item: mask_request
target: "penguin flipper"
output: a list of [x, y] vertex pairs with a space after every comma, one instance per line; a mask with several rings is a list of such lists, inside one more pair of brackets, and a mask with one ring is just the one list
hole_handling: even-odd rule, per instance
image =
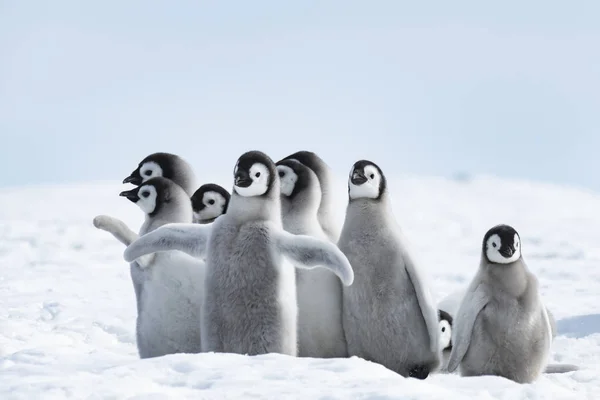
[[430, 350], [433, 352], [437, 352], [439, 339], [439, 325], [438, 310], [426, 285], [423, 277], [415, 266], [413, 261], [406, 253], [403, 258], [405, 267], [410, 280], [414, 288], [419, 306], [426, 325], [430, 342]]
[[306, 235], [295, 235], [279, 229], [275, 234], [275, 243], [281, 254], [297, 266], [304, 269], [312, 269], [316, 267], [325, 267], [337, 275], [345, 286], [351, 285], [354, 279], [354, 272], [347, 258], [335, 244]]
[[102, 230], [106, 231], [110, 233], [119, 241], [125, 245], [128, 246], [137, 239], [139, 235], [131, 230], [124, 222], [119, 219], [106, 215], [98, 215], [93, 219], [93, 223], [96, 228]]
[[127, 247], [124, 253], [125, 261], [132, 262], [138, 258], [146, 255], [152, 253], [164, 251], [178, 250], [188, 254], [194, 257], [201, 258], [205, 256], [207, 248], [207, 243], [210, 236], [211, 226], [189, 223], [171, 223], [162, 226], [153, 231], [141, 236]]
[[478, 315], [489, 301], [489, 297], [479, 283], [475, 288], [467, 291], [457, 313], [454, 318], [454, 322], [452, 332], [452, 341], [453, 345], [448, 364], [448, 372], [454, 372], [464, 357], [469, 347], [473, 328]]

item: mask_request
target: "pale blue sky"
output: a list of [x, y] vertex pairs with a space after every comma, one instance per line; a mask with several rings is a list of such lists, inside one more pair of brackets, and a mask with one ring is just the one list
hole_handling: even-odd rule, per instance
[[230, 173], [238, 156], [246, 150], [261, 149], [277, 159], [302, 148], [317, 151], [337, 172], [345, 174], [356, 159], [367, 158], [379, 163], [387, 172], [448, 176], [460, 171], [533, 179], [584, 186], [599, 190], [600, 156], [600, 1], [499, 1], [322, 1], [51, 1], [0, 0], [0, 186], [115, 179], [121, 181], [148, 152], [167, 151], [182, 155], [194, 165], [201, 180]]

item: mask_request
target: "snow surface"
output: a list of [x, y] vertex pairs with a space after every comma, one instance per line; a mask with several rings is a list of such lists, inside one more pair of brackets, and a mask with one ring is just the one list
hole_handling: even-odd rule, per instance
[[[418, 177], [388, 178], [396, 215], [428, 277], [436, 301], [468, 284], [478, 266], [482, 236], [493, 224], [511, 223], [521, 234], [524, 259], [538, 277], [544, 300], [557, 319], [559, 334], [553, 345], [552, 361], [579, 365], [582, 370], [562, 375], [545, 375], [533, 384], [520, 385], [499, 377], [462, 378], [456, 375], [433, 374], [425, 381], [403, 378], [381, 366], [356, 358], [327, 360], [294, 358], [273, 354], [253, 357], [221, 354], [174, 355], [140, 361], [135, 347], [135, 300], [127, 263], [122, 258], [124, 247], [107, 233], [93, 228], [92, 218], [100, 213], [119, 217], [138, 231], [143, 215], [135, 205], [117, 195], [126, 186], [114, 183], [20, 188], [0, 191], [0, 399], [153, 399], [182, 398], [209, 399], [250, 398], [289, 399], [600, 399], [600, 246], [600, 195], [586, 191], [543, 184], [483, 177], [454, 180]], [[338, 179], [339, 220], [343, 220], [347, 192], [345, 178]], [[217, 182], [230, 190], [230, 177]]]

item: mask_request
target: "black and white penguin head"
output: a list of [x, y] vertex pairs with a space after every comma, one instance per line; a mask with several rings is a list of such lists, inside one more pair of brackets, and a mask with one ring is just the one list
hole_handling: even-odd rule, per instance
[[141, 185], [131, 190], [121, 192], [120, 196], [125, 197], [140, 207], [143, 212], [150, 216], [155, 216], [171, 203], [176, 203], [181, 199], [185, 199], [189, 200], [183, 189], [169, 179], [161, 177], [157, 177], [146, 181]]
[[195, 192], [191, 198], [194, 214], [194, 218], [196, 222], [203, 223], [211, 222], [212, 221], [221, 215], [226, 213], [230, 198], [229, 192], [221, 186], [214, 184], [204, 184]]
[[348, 189], [350, 200], [365, 198], [370, 199], [380, 199], [383, 193], [385, 192], [387, 183], [384, 175], [380, 168], [373, 162], [366, 160], [360, 160], [354, 164], [350, 172], [348, 183]]
[[439, 322], [439, 329], [440, 337], [439, 344], [442, 351], [452, 349], [452, 326], [453, 320], [452, 316], [443, 310], [438, 310]]
[[244, 197], [254, 197], [266, 195], [270, 193], [274, 183], [277, 179], [277, 173], [275, 165], [271, 158], [264, 153], [259, 151], [250, 151], [243, 154], [238, 160], [234, 169], [234, 190], [237, 195]]
[[123, 180], [123, 183], [131, 183], [135, 185], [139, 185], [146, 181], [155, 177], [164, 177], [172, 180], [181, 185], [178, 181], [184, 178], [177, 176], [182, 173], [186, 173], [189, 168], [188, 164], [180, 157], [174, 154], [161, 152], [157, 152], [145, 157], [138, 165], [138, 166], [128, 177]]
[[486, 258], [490, 263], [497, 264], [509, 264], [521, 259], [521, 248], [520, 237], [516, 230], [510, 226], [506, 225], [497, 225], [489, 230], [485, 235], [483, 241], [483, 252]]
[[294, 159], [284, 159], [277, 162], [276, 165], [280, 182], [280, 190], [282, 195], [287, 197], [292, 198], [308, 189], [315, 190], [320, 192], [318, 180], [315, 173], [307, 166]]

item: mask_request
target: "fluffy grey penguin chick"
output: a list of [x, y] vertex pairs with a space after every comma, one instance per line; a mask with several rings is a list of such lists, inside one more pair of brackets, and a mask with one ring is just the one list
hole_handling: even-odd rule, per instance
[[334, 189], [334, 181], [332, 172], [330, 168], [316, 153], [308, 151], [299, 151], [286, 157], [280, 161], [292, 159], [296, 160], [308, 167], [315, 173], [318, 179], [321, 191], [321, 198], [318, 210], [318, 220], [323, 230], [332, 242], [337, 243], [340, 233], [340, 228], [335, 221], [333, 207], [335, 207], [332, 193]]
[[344, 224], [338, 246], [348, 258], [355, 272], [355, 280], [352, 286], [343, 288], [343, 323], [350, 357], [355, 355], [380, 364], [405, 377], [425, 378], [438, 367], [440, 360], [438, 315], [425, 281], [407, 247], [407, 243], [392, 213], [386, 179], [381, 169], [371, 161], [362, 160], [355, 163], [351, 169], [348, 184], [349, 200]]
[[[347, 347], [342, 325], [342, 285], [338, 277], [332, 272], [324, 268], [317, 268], [312, 270], [296, 269], [298, 309], [298, 355], [302, 357], [333, 358], [347, 356]], [[281, 185], [281, 200], [283, 228], [290, 233], [308, 235], [325, 241], [329, 240], [320, 225], [317, 216], [321, 195], [318, 178], [311, 169], [295, 160], [290, 159], [277, 162], [277, 168]]]
[[179, 156], [171, 153], [158, 152], [149, 155], [142, 160], [137, 167], [128, 177], [123, 180], [123, 183], [131, 183], [138, 186], [150, 179], [156, 177], [164, 177], [171, 180], [183, 188], [190, 198], [197, 187], [195, 174], [190, 164]]
[[[205, 263], [179, 251], [174, 250], [153, 254], [149, 254], [132, 262], [130, 268], [136, 294], [138, 314], [136, 324], [136, 331], [138, 351], [141, 358], [157, 357], [168, 354], [181, 353], [197, 353], [201, 351], [200, 313], [205, 271]], [[140, 237], [168, 223], [177, 222], [188, 222], [192, 220], [192, 209], [190, 199], [180, 186], [166, 178], [157, 177], [149, 180], [133, 190], [125, 191], [120, 194], [139, 206], [146, 213], [145, 221], [140, 230]], [[120, 220], [106, 216], [99, 216], [94, 219], [94, 225], [113, 234], [117, 239], [126, 245], [136, 240], [138, 235], [133, 232]]]
[[[488, 230], [483, 239], [481, 261], [477, 273], [466, 291], [454, 320], [452, 338], [453, 345], [447, 371], [452, 372], [459, 367], [460, 374], [464, 376], [494, 375], [501, 376], [519, 383], [530, 383], [537, 379], [544, 370], [549, 357], [552, 338], [552, 327], [546, 309], [542, 302], [536, 277], [531, 273], [522, 257], [520, 235], [509, 225], [498, 225]], [[563, 372], [573, 366], [557, 366], [555, 371], [550, 368], [548, 372]]]
[[451, 315], [447, 312], [443, 310], [439, 309], [438, 311], [439, 319], [439, 331], [440, 335], [439, 342], [439, 346], [442, 353], [442, 359], [440, 369], [436, 372], [447, 372], [447, 367], [452, 348], [452, 329], [453, 319]]
[[194, 223], [205, 224], [214, 222], [215, 219], [226, 213], [230, 198], [229, 192], [219, 185], [210, 183], [203, 185], [195, 192], [191, 198], [194, 214]]
[[275, 352], [290, 355], [297, 355], [297, 308], [295, 278], [295, 271], [292, 265], [307, 268], [323, 266], [334, 271], [347, 286], [353, 282], [353, 271], [347, 259], [334, 244], [303, 235], [294, 235], [282, 230], [279, 180], [275, 165], [267, 155], [259, 151], [250, 151], [240, 157], [234, 169], [234, 185], [227, 213], [218, 218], [211, 226], [209, 235], [199, 224], [170, 224], [138, 239], [126, 249], [124, 256], [127, 261], [131, 261], [143, 255], [173, 247], [177, 248], [197, 257], [201, 257], [206, 253], [208, 267], [205, 284], [205, 299], [202, 310], [202, 351], [226, 352], [253, 355]]

